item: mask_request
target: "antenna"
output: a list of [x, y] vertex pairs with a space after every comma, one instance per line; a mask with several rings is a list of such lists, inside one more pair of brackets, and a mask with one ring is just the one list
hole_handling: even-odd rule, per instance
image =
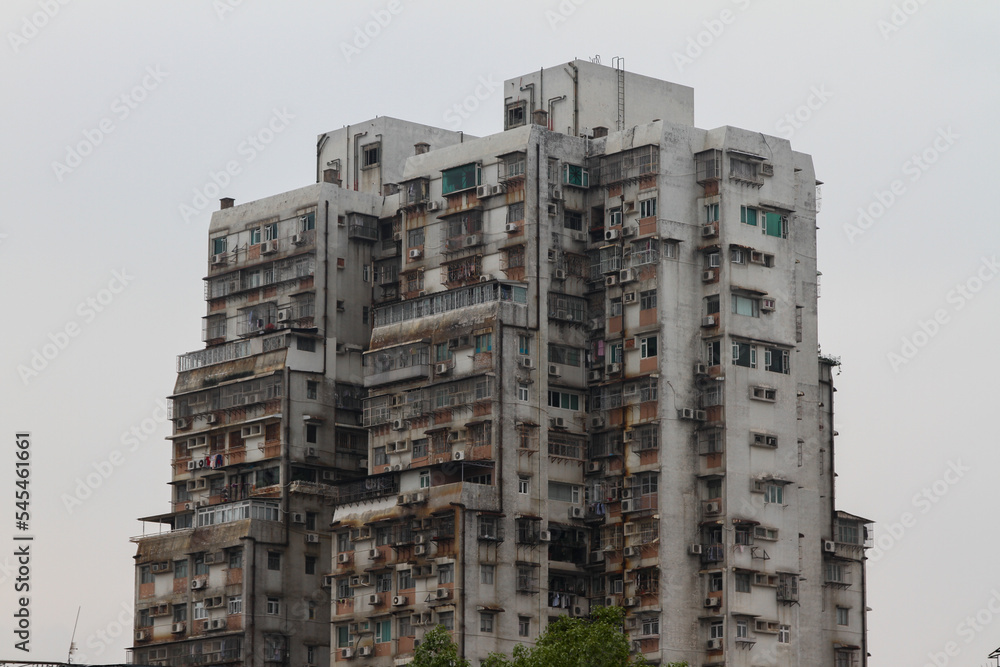
[[76, 617], [69, 647], [68, 655], [67, 660], [67, 664], [72, 664], [73, 662], [72, 658], [73, 654], [76, 650], [76, 646], [74, 642], [75, 638], [75, 633], [77, 628], [81, 607], [78, 607], [78, 611]]

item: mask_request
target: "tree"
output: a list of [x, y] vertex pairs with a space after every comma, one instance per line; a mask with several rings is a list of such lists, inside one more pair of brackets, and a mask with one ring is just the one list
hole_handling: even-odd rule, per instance
[[443, 625], [439, 625], [427, 632], [420, 644], [414, 652], [414, 660], [410, 663], [412, 667], [470, 667], [469, 661], [458, 656], [458, 647], [452, 639], [449, 631]]

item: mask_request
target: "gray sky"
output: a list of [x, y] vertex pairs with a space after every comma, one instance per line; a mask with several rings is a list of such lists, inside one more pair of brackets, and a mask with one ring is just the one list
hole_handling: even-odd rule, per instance
[[13, 436], [20, 428], [32, 431], [32, 653], [13, 650], [11, 555], [0, 557], [0, 659], [65, 660], [77, 606], [82, 607], [75, 662], [121, 662], [131, 638], [135, 517], [168, 510], [168, 426], [158, 405], [173, 387], [175, 355], [199, 348], [208, 217], [218, 204], [213, 178], [232, 161], [238, 170], [223, 194], [244, 202], [313, 183], [316, 134], [380, 114], [485, 135], [502, 129], [502, 92], [475, 98], [476, 87], [574, 58], [623, 56], [630, 71], [695, 87], [695, 124], [705, 129], [727, 124], [790, 138], [795, 149], [812, 154], [823, 189], [818, 251], [822, 277], [820, 336], [824, 352], [843, 357], [837, 404], [838, 506], [876, 521], [879, 545], [868, 567], [872, 665], [926, 665], [980, 665], [999, 640], [1000, 574], [988, 561], [1000, 544], [990, 491], [1000, 455], [988, 418], [1000, 362], [987, 333], [997, 322], [1000, 226], [977, 200], [997, 187], [988, 181], [997, 133], [1000, 5], [978, 1], [879, 0], [809, 3], [778, 0], [718, 0], [697, 3], [548, 0], [471, 3], [417, 1], [333, 2], [5, 0], [0, 8], [0, 68], [6, 91], [0, 135], [4, 214], [0, 219], [0, 271], [5, 320], [0, 380], [3, 496], [9, 510], [0, 526], [1, 554], [12, 554]]

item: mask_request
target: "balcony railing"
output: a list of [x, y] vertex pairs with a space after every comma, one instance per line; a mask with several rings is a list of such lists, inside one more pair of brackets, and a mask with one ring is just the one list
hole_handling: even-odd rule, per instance
[[291, 338], [286, 334], [282, 333], [277, 335], [247, 340], [238, 340], [212, 347], [179, 355], [177, 359], [177, 372], [183, 372], [247, 357], [267, 351], [288, 347]]

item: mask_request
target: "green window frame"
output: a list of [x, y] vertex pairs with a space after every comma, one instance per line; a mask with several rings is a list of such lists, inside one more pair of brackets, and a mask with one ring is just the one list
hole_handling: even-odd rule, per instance
[[747, 206], [741, 206], [741, 223], [756, 227], [758, 223], [758, 210]]
[[763, 219], [762, 232], [766, 235], [778, 238], [787, 238], [787, 217], [778, 213], [768, 212], [764, 212]]
[[480, 185], [481, 181], [481, 168], [479, 164], [474, 162], [450, 169], [442, 171], [442, 195], [446, 195], [470, 189]]

